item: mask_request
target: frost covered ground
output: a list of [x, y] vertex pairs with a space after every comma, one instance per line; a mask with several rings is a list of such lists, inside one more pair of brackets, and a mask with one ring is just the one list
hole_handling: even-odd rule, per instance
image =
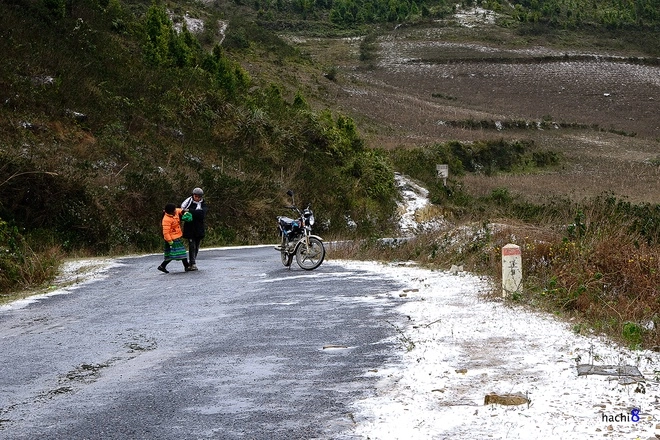
[[27, 296], [21, 299], [5, 304], [0, 305], [0, 310], [19, 309], [45, 298], [52, 296], [66, 294], [86, 283], [105, 278], [109, 269], [120, 265], [116, 260], [108, 258], [89, 258], [91, 259], [68, 260], [63, 263], [58, 276], [45, 292]]
[[399, 223], [399, 228], [404, 235], [408, 235], [414, 233], [419, 226], [416, 216], [417, 211], [424, 208], [428, 203], [428, 190], [416, 184], [409, 179], [399, 173], [395, 173], [395, 180], [400, 193], [402, 197], [402, 201], [398, 204], [401, 217]]
[[395, 172], [395, 181], [401, 195], [402, 200], [398, 205], [398, 209], [400, 217], [399, 222], [399, 229], [402, 236], [407, 237], [413, 236], [417, 233], [425, 231], [435, 230], [441, 228], [444, 223], [443, 219], [432, 216], [428, 216], [424, 212], [429, 204], [428, 194], [428, 190], [422, 187], [407, 177]]
[[[580, 439], [591, 438], [642, 439], [655, 438], [660, 416], [660, 388], [656, 377], [660, 366], [658, 352], [630, 351], [601, 338], [580, 336], [572, 332], [571, 325], [547, 316], [483, 299], [480, 292], [487, 287], [486, 281], [466, 273], [453, 274], [406, 266], [365, 262], [341, 261], [342, 266], [380, 272], [383, 277], [394, 277], [406, 284], [406, 301], [399, 311], [410, 318], [408, 327], [398, 330], [396, 338], [401, 344], [401, 361], [380, 370], [367, 373], [381, 378], [375, 395], [356, 404], [354, 410], [356, 438], [374, 439]], [[646, 379], [637, 381], [625, 376], [577, 375], [577, 364], [610, 365], [636, 366]], [[516, 405], [484, 404], [486, 395], [493, 392], [500, 395], [520, 393], [530, 400], [529, 404]], [[391, 292], [398, 297], [404, 292]]]
[[[660, 355], [656, 352], [628, 350], [598, 336], [586, 337], [573, 333], [571, 323], [562, 322], [550, 316], [508, 306], [503, 302], [487, 300], [482, 294], [488, 287], [488, 281], [467, 273], [432, 271], [408, 265], [342, 261], [341, 266], [372, 271], [397, 279], [407, 286], [404, 291], [389, 293], [406, 299], [399, 311], [409, 317], [409, 326], [398, 329], [396, 338], [401, 344], [401, 360], [383, 369], [366, 373], [381, 378], [375, 395], [356, 403], [354, 410], [355, 428], [351, 435], [369, 440], [422, 439], [581, 439], [591, 438], [646, 439], [660, 437]], [[417, 212], [424, 209], [428, 202], [428, 192], [403, 176], [397, 174], [396, 179], [403, 197], [400, 226], [403, 233], [425, 227], [417, 223]], [[578, 376], [578, 365], [635, 367], [645, 378], [589, 374]], [[486, 394], [523, 395], [529, 402], [521, 405], [485, 404]]]

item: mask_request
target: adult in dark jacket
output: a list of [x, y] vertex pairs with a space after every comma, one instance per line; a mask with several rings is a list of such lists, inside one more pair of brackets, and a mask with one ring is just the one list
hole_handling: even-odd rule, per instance
[[192, 222], [183, 222], [183, 237], [188, 240], [190, 271], [198, 270], [196, 263], [196, 259], [200, 246], [202, 240], [205, 235], [205, 216], [208, 209], [207, 205], [203, 198], [204, 193], [202, 189], [198, 187], [193, 189], [192, 195], [184, 200], [181, 205], [181, 209], [186, 210], [192, 214]]

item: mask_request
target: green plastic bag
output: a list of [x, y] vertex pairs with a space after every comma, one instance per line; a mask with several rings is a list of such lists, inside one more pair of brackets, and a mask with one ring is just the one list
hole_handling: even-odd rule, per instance
[[192, 214], [189, 212], [185, 212], [182, 216], [181, 218], [183, 222], [191, 222], [193, 219]]

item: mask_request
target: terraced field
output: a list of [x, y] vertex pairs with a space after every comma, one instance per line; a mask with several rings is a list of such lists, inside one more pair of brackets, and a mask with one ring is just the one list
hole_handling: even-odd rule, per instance
[[559, 151], [566, 157], [562, 168], [535, 175], [471, 176], [465, 179], [466, 188], [478, 195], [502, 186], [531, 199], [558, 193], [579, 198], [609, 191], [634, 201], [658, 202], [660, 198], [660, 59], [618, 50], [571, 47], [565, 48], [531, 45], [487, 22], [468, 25], [456, 21], [431, 27], [393, 30], [379, 35], [373, 45], [374, 59], [360, 62], [362, 39], [346, 39], [327, 41], [297, 40], [298, 47], [317, 59], [338, 69], [337, 81], [326, 88], [326, 97], [357, 120], [370, 145], [388, 148], [402, 148], [456, 140], [466, 141], [497, 138], [532, 139], [540, 149]]

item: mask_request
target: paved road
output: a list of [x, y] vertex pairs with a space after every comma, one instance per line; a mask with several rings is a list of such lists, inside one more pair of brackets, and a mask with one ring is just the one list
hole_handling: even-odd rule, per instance
[[[397, 296], [386, 293], [403, 287], [372, 273], [350, 271], [329, 261], [313, 272], [284, 268], [272, 247], [206, 250], [200, 253], [198, 272], [184, 273], [179, 262], [170, 263], [171, 274], [157, 272], [159, 255], [122, 259], [105, 279], [84, 285], [67, 294], [49, 297], [21, 309], [0, 311], [0, 439], [326, 439], [351, 438], [351, 402], [369, 395], [375, 383], [368, 370], [379, 369], [399, 351], [394, 325], [405, 319], [396, 312]], [[323, 348], [329, 345], [342, 345], [349, 348]]]

